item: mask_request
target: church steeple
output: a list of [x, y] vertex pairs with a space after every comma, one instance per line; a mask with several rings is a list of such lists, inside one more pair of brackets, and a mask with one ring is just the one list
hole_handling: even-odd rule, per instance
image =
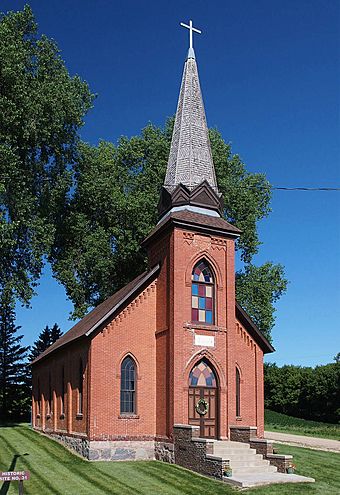
[[207, 210], [207, 214], [213, 214], [212, 211], [218, 212], [221, 207], [211, 150], [206, 119], [194, 50], [192, 44], [192, 31], [200, 33], [200, 31], [192, 27], [192, 20], [188, 25], [181, 23], [182, 26], [187, 27], [190, 31], [190, 44], [187, 58], [185, 62], [172, 139], [166, 174], [159, 207], [160, 214], [164, 213], [174, 207], [184, 206], [199, 207]]

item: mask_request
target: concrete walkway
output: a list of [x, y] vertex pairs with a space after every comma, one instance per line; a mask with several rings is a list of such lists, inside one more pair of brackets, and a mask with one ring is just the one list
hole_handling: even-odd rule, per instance
[[312, 478], [302, 476], [293, 474], [285, 474], [276, 472], [274, 473], [262, 473], [256, 474], [256, 473], [248, 475], [244, 474], [237, 475], [232, 477], [223, 477], [223, 481], [234, 486], [237, 486], [241, 488], [246, 488], [264, 485], [274, 484], [281, 483], [312, 483], [316, 481]]
[[296, 446], [311, 448], [311, 449], [328, 451], [340, 453], [340, 441], [336, 440], [298, 435], [277, 432], [273, 432], [265, 431], [263, 436], [267, 439], [276, 441], [278, 443], [286, 444]]

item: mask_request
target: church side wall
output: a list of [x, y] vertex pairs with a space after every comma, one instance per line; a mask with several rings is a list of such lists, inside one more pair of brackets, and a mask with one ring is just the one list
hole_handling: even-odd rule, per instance
[[170, 424], [173, 424], [173, 405], [171, 400], [172, 378], [173, 359], [170, 349], [171, 344], [169, 328], [171, 296], [171, 281], [169, 275], [171, 271], [171, 255], [173, 243], [172, 233], [154, 243], [149, 248], [149, 264], [150, 268], [159, 263], [161, 268], [157, 278], [156, 309], [156, 411], [156, 436], [159, 441], [168, 442], [170, 434]]
[[[263, 437], [264, 425], [263, 382], [263, 352], [237, 319], [229, 339], [230, 343], [230, 367], [229, 394], [230, 398], [229, 403], [229, 425], [236, 426], [257, 426], [257, 436]], [[236, 368], [238, 368], [240, 375], [240, 415], [236, 417]]]
[[[87, 340], [80, 340], [53, 354], [32, 366], [32, 421], [33, 427], [59, 439], [65, 436], [83, 439], [87, 437], [88, 388], [89, 368], [88, 364], [89, 344]], [[82, 401], [80, 401], [79, 391], [80, 371], [80, 361], [83, 369]], [[79, 443], [81, 452], [83, 455], [82, 439]], [[78, 441], [74, 440], [74, 445]]]
[[[97, 333], [92, 340], [91, 352], [90, 438], [92, 446], [94, 442], [99, 442], [100, 448], [104, 447], [105, 442], [136, 441], [152, 442], [152, 450], [155, 436], [155, 417], [156, 383], [155, 365], [156, 357], [155, 343], [156, 285], [155, 281], [146, 288], [123, 310], [108, 324]], [[136, 414], [120, 414], [120, 389], [121, 367], [122, 360], [128, 355], [133, 358], [137, 366], [136, 395]], [[117, 458], [116, 444], [112, 444], [107, 455], [111, 458]], [[151, 448], [151, 444], [145, 445], [146, 449]]]

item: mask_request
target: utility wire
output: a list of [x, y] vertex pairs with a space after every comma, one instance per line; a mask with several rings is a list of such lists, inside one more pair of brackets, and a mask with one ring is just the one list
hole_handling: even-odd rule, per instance
[[293, 191], [326, 191], [324, 192], [333, 191], [340, 191], [340, 188], [322, 187], [287, 187], [273, 186], [270, 188], [274, 190]]

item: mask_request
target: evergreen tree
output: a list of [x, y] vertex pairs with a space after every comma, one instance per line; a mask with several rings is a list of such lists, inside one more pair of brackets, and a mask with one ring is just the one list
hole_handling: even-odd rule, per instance
[[57, 340], [61, 337], [62, 333], [58, 325], [55, 323], [52, 328], [47, 325], [39, 335], [38, 339], [34, 343], [30, 350], [29, 358], [29, 362], [31, 362], [39, 356], [43, 352], [49, 347]]
[[11, 419], [18, 419], [27, 417], [30, 405], [30, 398], [29, 385], [27, 379], [28, 373], [26, 357], [29, 347], [22, 346], [21, 341], [24, 335], [17, 335], [17, 332], [21, 327], [15, 325], [15, 315], [13, 298], [7, 293], [2, 293], [0, 300], [0, 416], [2, 420]]

